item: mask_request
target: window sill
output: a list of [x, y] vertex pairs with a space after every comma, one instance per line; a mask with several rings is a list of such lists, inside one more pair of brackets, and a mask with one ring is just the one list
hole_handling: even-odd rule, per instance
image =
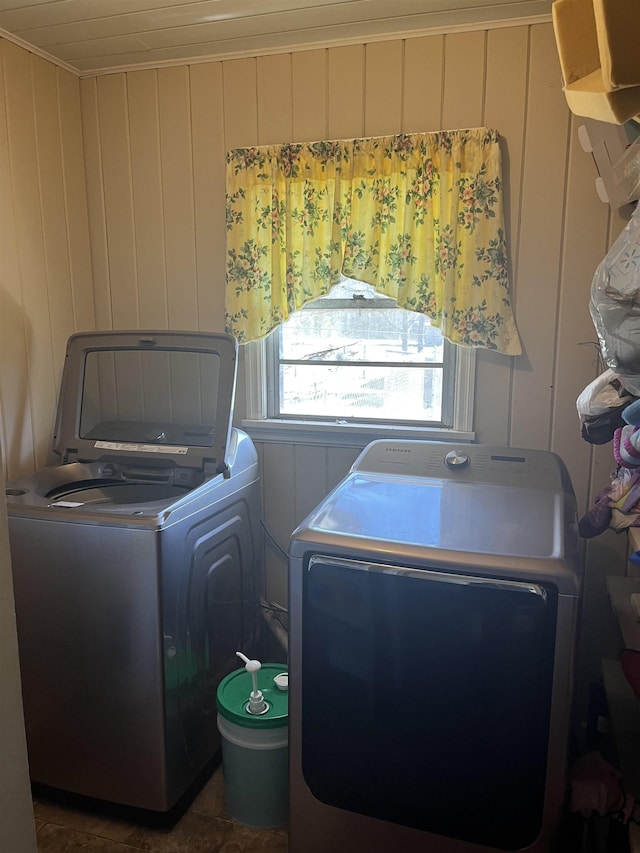
[[350, 447], [364, 448], [368, 443], [376, 439], [399, 439], [473, 443], [476, 433], [466, 431], [406, 426], [375, 425], [332, 422], [323, 423], [301, 420], [257, 419], [241, 420], [241, 426], [251, 437], [254, 441], [293, 444]]

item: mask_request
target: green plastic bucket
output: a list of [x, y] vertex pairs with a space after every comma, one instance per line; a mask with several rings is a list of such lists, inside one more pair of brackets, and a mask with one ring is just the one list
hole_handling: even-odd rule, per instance
[[[251, 674], [244, 669], [235, 670], [220, 682], [217, 692], [217, 721], [222, 740], [222, 756], [225, 806], [230, 816], [242, 824], [257, 828], [269, 828], [284, 824], [288, 818], [289, 787], [288, 782], [288, 691], [276, 685], [275, 676], [287, 675], [287, 668], [281, 664], [264, 664], [257, 673], [257, 685], [267, 705], [265, 712], [258, 715], [250, 714], [246, 708], [253, 686]], [[286, 682], [286, 678], [279, 678], [278, 683]]]

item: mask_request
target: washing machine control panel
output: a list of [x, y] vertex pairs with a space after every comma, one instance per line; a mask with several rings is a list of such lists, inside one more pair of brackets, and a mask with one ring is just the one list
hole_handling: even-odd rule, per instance
[[171, 484], [187, 489], [197, 487], [203, 480], [203, 472], [196, 468], [185, 468], [177, 466], [142, 466], [138, 463], [116, 462], [109, 461], [100, 463], [97, 470], [98, 476], [105, 479], [127, 482], [133, 482]]

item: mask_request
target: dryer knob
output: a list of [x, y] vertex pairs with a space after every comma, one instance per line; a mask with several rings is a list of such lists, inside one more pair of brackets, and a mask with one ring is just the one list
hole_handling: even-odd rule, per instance
[[466, 454], [453, 449], [445, 456], [444, 463], [450, 469], [461, 469], [467, 467], [470, 462], [470, 457]]

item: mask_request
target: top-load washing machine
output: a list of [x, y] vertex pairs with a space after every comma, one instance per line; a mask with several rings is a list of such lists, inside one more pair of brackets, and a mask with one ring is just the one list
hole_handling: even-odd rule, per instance
[[539, 451], [415, 441], [375, 441], [362, 452], [346, 477], [293, 533], [290, 545], [290, 853], [389, 853], [481, 853], [522, 850], [549, 851], [564, 801], [575, 638], [581, 586], [575, 499], [565, 467], [555, 454]]
[[238, 344], [229, 335], [192, 332], [122, 331], [72, 335], [67, 345], [50, 466], [10, 483], [6, 490], [28, 752], [32, 780], [58, 789], [162, 813], [174, 806], [220, 749], [216, 720], [216, 691], [219, 681], [237, 665], [236, 650], [255, 649], [258, 635], [260, 504], [257, 453], [248, 435], [232, 427]]

